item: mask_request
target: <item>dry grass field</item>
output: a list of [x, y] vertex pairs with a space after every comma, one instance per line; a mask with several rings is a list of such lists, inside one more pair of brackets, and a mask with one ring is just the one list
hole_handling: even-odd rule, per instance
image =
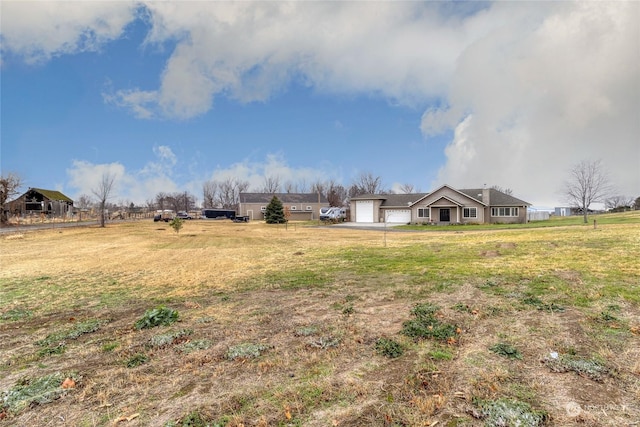
[[494, 229], [455, 227], [378, 231], [296, 224], [272, 226], [257, 222], [240, 224], [223, 221], [187, 221], [180, 232], [150, 220], [107, 224], [106, 228], [87, 227], [14, 232], [0, 237], [0, 425], [50, 426], [639, 426], [640, 406], [640, 212], [599, 218], [598, 228], [578, 225], [538, 228]]

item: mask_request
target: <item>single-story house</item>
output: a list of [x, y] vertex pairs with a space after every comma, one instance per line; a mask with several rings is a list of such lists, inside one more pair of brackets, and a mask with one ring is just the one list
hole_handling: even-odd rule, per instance
[[7, 203], [7, 208], [9, 215], [23, 216], [30, 214], [41, 214], [57, 216], [67, 216], [73, 214], [73, 200], [68, 197], [59, 191], [36, 188], [28, 188], [30, 189], [17, 198]]
[[422, 223], [445, 224], [486, 223], [527, 223], [527, 209], [531, 204], [497, 190], [489, 188], [473, 189], [456, 189], [448, 185], [444, 185], [430, 193], [398, 194], [374, 194], [362, 195], [352, 198], [350, 202], [351, 215], [352, 221], [363, 223], [381, 222], [394, 223]]
[[247, 216], [251, 220], [263, 220], [265, 211], [267, 206], [275, 195], [282, 202], [285, 213], [289, 220], [315, 220], [319, 219], [320, 208], [328, 206], [327, 198], [317, 193], [240, 193], [239, 197], [238, 216]]

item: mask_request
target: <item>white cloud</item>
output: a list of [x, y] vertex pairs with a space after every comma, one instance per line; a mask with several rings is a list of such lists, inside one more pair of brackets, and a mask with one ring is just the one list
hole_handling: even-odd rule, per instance
[[497, 3], [493, 8], [513, 11], [511, 18], [475, 42], [459, 58], [447, 99], [449, 108], [425, 113], [422, 123], [422, 131], [428, 135], [450, 128], [455, 128], [455, 137], [446, 149], [447, 163], [440, 169], [438, 181], [460, 186], [499, 185], [512, 188], [516, 195], [536, 203], [552, 205], [559, 202], [558, 192], [568, 169], [582, 159], [602, 158], [620, 192], [632, 195], [640, 193], [640, 85], [639, 28], [640, 4], [628, 2], [556, 2], [547, 4], [546, 14], [533, 22], [527, 13], [541, 3]]
[[203, 114], [210, 109], [216, 96], [223, 95], [242, 102], [265, 101], [295, 81], [311, 86], [320, 91], [336, 93], [376, 93], [400, 103], [424, 102], [425, 98], [438, 96], [444, 93], [457, 56], [474, 38], [474, 33], [486, 31], [481, 25], [449, 15], [443, 16], [439, 10], [439, 5], [419, 2], [378, 2], [374, 3], [344, 2], [233, 2], [225, 3], [195, 2], [189, 3], [147, 2], [151, 27], [146, 43], [161, 45], [168, 41], [177, 42], [162, 74], [160, 87], [154, 91], [141, 91], [129, 88], [118, 90], [108, 98], [120, 106], [127, 106], [139, 117], [147, 117], [151, 114], [177, 118], [187, 118]]
[[284, 191], [284, 185], [290, 183], [297, 185], [305, 184], [308, 186], [317, 181], [325, 181], [333, 179], [339, 182], [339, 177], [334, 175], [334, 170], [330, 173], [321, 169], [302, 167], [298, 168], [290, 166], [281, 154], [268, 154], [263, 161], [253, 161], [246, 159], [241, 162], [233, 164], [227, 167], [219, 167], [214, 170], [208, 179], [218, 181], [223, 181], [229, 178], [242, 180], [248, 182], [250, 191], [259, 191], [264, 186], [266, 177], [277, 179], [281, 185], [281, 191]]
[[314, 182], [333, 179], [339, 182], [339, 177], [334, 175], [334, 169], [330, 174], [323, 170], [303, 167], [299, 168], [290, 166], [281, 154], [269, 154], [261, 161], [245, 160], [226, 167], [218, 167], [207, 177], [202, 178], [199, 174], [187, 177], [185, 183], [178, 183], [174, 173], [180, 162], [169, 146], [159, 146], [153, 149], [155, 160], [149, 162], [138, 170], [128, 170], [120, 163], [95, 164], [84, 160], [74, 160], [67, 170], [68, 181], [65, 186], [76, 190], [69, 193], [73, 199], [83, 194], [92, 196], [93, 190], [98, 188], [103, 175], [107, 173], [114, 177], [114, 187], [109, 201], [116, 202], [127, 201], [142, 205], [151, 200], [160, 192], [170, 193], [187, 190], [197, 198], [202, 198], [202, 185], [205, 180], [223, 181], [229, 178], [250, 182], [249, 191], [259, 191], [264, 185], [266, 177], [277, 178], [282, 186], [281, 191], [285, 191], [284, 184], [291, 183], [297, 185], [304, 184], [309, 185]]
[[2, 52], [11, 51], [24, 57], [27, 62], [35, 62], [47, 60], [56, 55], [98, 50], [104, 43], [120, 37], [126, 25], [134, 19], [137, 7], [133, 2], [113, 1], [72, 2], [44, 1], [35, 2], [27, 1], [2, 1]]
[[[438, 181], [458, 186], [499, 185], [512, 188], [519, 197], [538, 203], [556, 203], [556, 192], [568, 167], [584, 158], [602, 158], [622, 194], [640, 194], [640, 78], [640, 2], [498, 2], [494, 3], [388, 2], [124, 2], [40, 2], [36, 8], [29, 2], [7, 1], [2, 3], [2, 50], [17, 53], [31, 61], [45, 60], [55, 55], [98, 49], [105, 43], [121, 36], [126, 24], [143, 15], [150, 25], [145, 44], [173, 48], [156, 89], [118, 88], [105, 96], [105, 100], [128, 109], [139, 118], [164, 117], [185, 119], [207, 113], [219, 95], [242, 102], [263, 102], [295, 82], [325, 93], [376, 95], [395, 103], [432, 105], [424, 114], [420, 126], [426, 138], [454, 129]], [[264, 175], [268, 162], [257, 165], [246, 161], [215, 172], [220, 174], [236, 172], [251, 178]], [[279, 170], [286, 181], [287, 165]]]

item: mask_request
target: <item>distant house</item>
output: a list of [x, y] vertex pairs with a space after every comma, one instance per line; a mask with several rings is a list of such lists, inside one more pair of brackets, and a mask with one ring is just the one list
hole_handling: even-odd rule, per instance
[[240, 193], [238, 211], [238, 216], [246, 216], [253, 220], [263, 220], [266, 208], [274, 195], [281, 201], [286, 214], [289, 220], [315, 220], [319, 218], [320, 207], [328, 206], [328, 202], [325, 196], [320, 196], [316, 193]]
[[7, 203], [7, 208], [9, 215], [23, 216], [31, 214], [41, 214], [57, 216], [65, 216], [73, 214], [73, 200], [68, 197], [59, 191], [36, 188], [30, 188], [25, 193], [12, 201]]
[[350, 202], [351, 217], [352, 221], [364, 223], [380, 222], [395, 223], [423, 223], [446, 224], [483, 223], [527, 223], [527, 209], [530, 204], [517, 198], [494, 189], [456, 189], [448, 185], [444, 185], [430, 193], [398, 194], [375, 194], [363, 195], [352, 198]]

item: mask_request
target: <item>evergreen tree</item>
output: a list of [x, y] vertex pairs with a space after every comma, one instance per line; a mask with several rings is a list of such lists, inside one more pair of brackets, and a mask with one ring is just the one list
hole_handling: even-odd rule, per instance
[[276, 224], [285, 223], [286, 221], [282, 202], [274, 195], [269, 203], [266, 207], [265, 212], [265, 220], [267, 224]]

